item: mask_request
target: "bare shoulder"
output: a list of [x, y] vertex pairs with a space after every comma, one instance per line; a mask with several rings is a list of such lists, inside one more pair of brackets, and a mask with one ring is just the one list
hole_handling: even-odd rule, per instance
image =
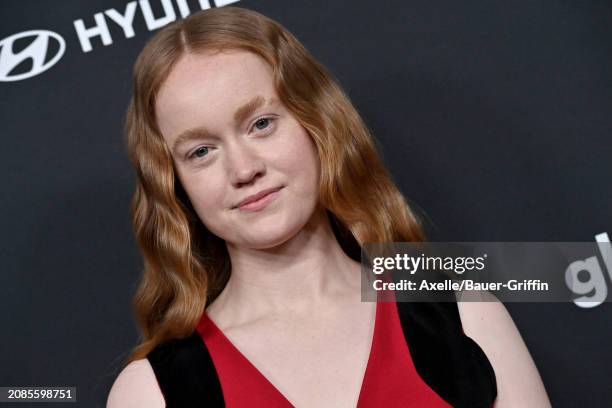
[[550, 403], [544, 386], [536, 366], [517, 328], [503, 303], [499, 302], [493, 295], [487, 292], [481, 292], [482, 301], [458, 301], [458, 308], [463, 328], [465, 334], [470, 337], [479, 345], [490, 361], [497, 379], [498, 396], [495, 403], [495, 408], [514, 407], [549, 407]]
[[149, 361], [145, 358], [131, 362], [122, 370], [116, 379], [109, 393], [107, 401], [107, 408], [160, 408], [165, 407], [165, 402], [154, 373]]

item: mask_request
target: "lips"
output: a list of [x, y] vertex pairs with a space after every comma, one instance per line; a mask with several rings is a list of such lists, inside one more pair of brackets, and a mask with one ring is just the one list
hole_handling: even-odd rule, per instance
[[249, 204], [257, 201], [265, 197], [270, 194], [280, 190], [283, 187], [274, 187], [276, 188], [271, 188], [262, 190], [255, 194], [248, 196], [241, 201], [236, 205], [232, 208], [239, 208], [245, 206]]

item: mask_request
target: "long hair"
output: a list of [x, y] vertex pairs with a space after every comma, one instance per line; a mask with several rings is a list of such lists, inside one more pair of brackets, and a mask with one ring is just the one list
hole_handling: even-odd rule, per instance
[[125, 127], [127, 150], [136, 171], [137, 181], [131, 205], [131, 214], [136, 241], [144, 259], [142, 278], [134, 298], [134, 309], [141, 332], [141, 343], [133, 349], [128, 362], [144, 357], [159, 344], [170, 339], [184, 337], [193, 332], [204, 309], [222, 290], [230, 275], [230, 263], [225, 242], [207, 230], [199, 219], [177, 177], [172, 157], [157, 125], [155, 115], [156, 94], [173, 67], [183, 54], [222, 50], [246, 50], [263, 58], [272, 68], [275, 89], [280, 100], [307, 131], [315, 144], [320, 162], [319, 202], [326, 210], [340, 245], [353, 259], [359, 260], [359, 248], [366, 242], [423, 241], [425, 237], [421, 224], [390, 177], [379, 156], [369, 130], [335, 79], [305, 48], [293, 35], [278, 23], [254, 11], [237, 7], [221, 7], [195, 13], [185, 19], [169, 24], [152, 37], [138, 56], [133, 69], [133, 93], [127, 110]]

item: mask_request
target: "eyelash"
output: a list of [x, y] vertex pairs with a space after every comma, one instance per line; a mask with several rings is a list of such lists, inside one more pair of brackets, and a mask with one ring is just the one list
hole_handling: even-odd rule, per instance
[[[255, 121], [251, 127], [252, 129], [259, 122], [263, 120], [267, 120], [268, 122], [268, 126], [259, 130], [263, 131], [267, 130], [276, 119], [275, 117], [269, 116], [264, 116], [259, 118]], [[201, 159], [206, 156], [206, 155], [199, 158], [195, 156], [196, 152], [198, 152], [200, 149], [205, 148], [209, 149], [209, 147], [207, 146], [199, 146], [191, 153], [187, 157], [189, 161]], [[207, 153], [208, 155], [208, 151], [207, 149]]]

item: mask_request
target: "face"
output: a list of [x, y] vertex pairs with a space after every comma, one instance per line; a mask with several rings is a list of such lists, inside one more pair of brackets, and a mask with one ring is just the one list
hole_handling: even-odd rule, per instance
[[186, 54], [178, 61], [157, 94], [156, 113], [159, 128], [172, 154], [177, 175], [195, 210], [206, 227], [213, 233], [232, 245], [260, 249], [277, 246], [296, 235], [308, 222], [316, 210], [318, 201], [319, 161], [315, 146], [307, 132], [278, 99], [274, 87], [271, 67], [260, 57], [252, 53], [232, 50], [220, 53]]

